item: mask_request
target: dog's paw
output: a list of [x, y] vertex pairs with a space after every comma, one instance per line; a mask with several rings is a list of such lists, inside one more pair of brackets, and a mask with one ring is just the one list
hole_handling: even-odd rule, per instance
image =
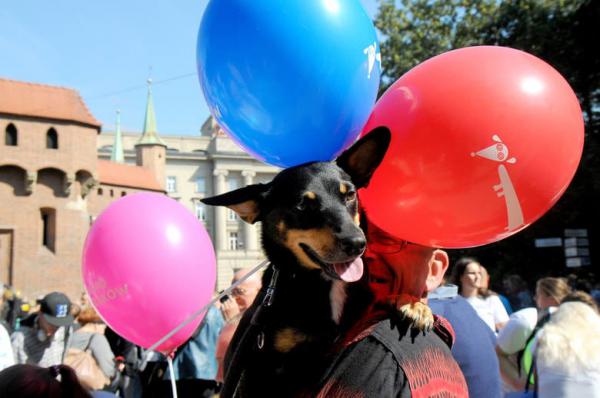
[[428, 305], [418, 301], [416, 302], [403, 303], [399, 302], [397, 304], [397, 309], [404, 320], [409, 321], [411, 327], [423, 331], [429, 331], [433, 328], [434, 322], [434, 316]]

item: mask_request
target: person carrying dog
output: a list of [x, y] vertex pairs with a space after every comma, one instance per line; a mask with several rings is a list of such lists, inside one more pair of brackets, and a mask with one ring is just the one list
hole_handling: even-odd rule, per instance
[[339, 353], [322, 379], [324, 383], [317, 397], [426, 397], [433, 396], [456, 397], [468, 397], [468, 389], [463, 375], [450, 351], [454, 338], [454, 333], [449, 323], [441, 317], [434, 317], [426, 303], [426, 295], [440, 284], [449, 264], [448, 255], [445, 251], [415, 244], [390, 236], [363, 217], [363, 227], [366, 231], [367, 249], [363, 257], [367, 270], [367, 275], [362, 281], [372, 293], [373, 299], [368, 309], [343, 340]]

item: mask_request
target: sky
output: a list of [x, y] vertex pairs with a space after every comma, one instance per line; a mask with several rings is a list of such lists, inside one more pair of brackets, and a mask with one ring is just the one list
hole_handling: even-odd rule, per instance
[[[92, 113], [103, 125], [102, 130], [110, 131], [114, 129], [117, 109], [121, 110], [121, 127], [123, 131], [140, 132], [143, 126], [147, 89], [146, 81], [150, 76], [153, 81], [152, 89], [158, 129], [160, 135], [196, 135], [209, 113], [197, 79], [195, 52], [198, 28], [208, 0], [104, 0], [100, 1], [60, 0], [47, 1], [22, 0], [4, 2], [0, 12], [0, 78], [4, 78], [73, 88], [79, 92]], [[377, 8], [376, 0], [360, 0], [368, 14], [373, 18]]]

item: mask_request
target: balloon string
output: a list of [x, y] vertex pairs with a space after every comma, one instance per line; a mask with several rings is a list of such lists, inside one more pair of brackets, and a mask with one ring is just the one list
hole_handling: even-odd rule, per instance
[[172, 396], [173, 398], [177, 398], [177, 390], [175, 377], [174, 370], [173, 366], [172, 355], [168, 355], [170, 356], [167, 356], [167, 360], [169, 369], [171, 383], [172, 391]]
[[[159, 346], [200, 315], [204, 313], [213, 305], [219, 300], [226, 295], [229, 295], [232, 290], [262, 268], [269, 264], [269, 260], [265, 260], [262, 262], [241, 278], [219, 294], [212, 300], [207, 304], [197, 311], [192, 314], [186, 319], [181, 323], [164, 336], [158, 341], [147, 349], [150, 351], [153, 351]], [[149, 351], [147, 355], [152, 355]]]

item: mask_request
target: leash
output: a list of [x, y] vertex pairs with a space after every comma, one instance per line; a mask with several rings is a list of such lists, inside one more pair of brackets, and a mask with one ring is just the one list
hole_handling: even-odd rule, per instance
[[230, 295], [231, 291], [261, 269], [269, 264], [269, 260], [264, 260], [247, 274], [245, 275], [236, 282], [223, 291], [207, 304], [197, 311], [193, 313], [187, 318], [147, 349], [149, 352], [147, 355], [170, 338], [184, 327], [206, 311], [219, 300], [226, 295]]
[[[264, 310], [269, 308], [272, 305], [279, 274], [279, 269], [273, 263], [272, 268], [273, 272], [266, 292], [261, 304], [257, 309], [253, 316], [251, 320], [251, 326], [260, 327], [262, 322], [260, 318], [264, 316]], [[264, 331], [259, 330], [257, 337], [257, 346], [261, 351], [264, 346]]]
[[[264, 314], [264, 310], [272, 306], [279, 277], [279, 269], [275, 264], [271, 264], [272, 273], [269, 284], [260, 304], [252, 316], [249, 325], [247, 326], [234, 351], [229, 362], [230, 365], [228, 371], [225, 375], [224, 389], [220, 392], [222, 397], [238, 397], [240, 393], [240, 387], [245, 377], [245, 369], [244, 362], [248, 353], [254, 349], [252, 340], [256, 335], [256, 346], [260, 352], [264, 347], [265, 335], [262, 329]], [[234, 380], [233, 388], [228, 388], [228, 380]], [[227, 393], [232, 390], [231, 395]], [[236, 367], [232, 367], [235, 363]]]

